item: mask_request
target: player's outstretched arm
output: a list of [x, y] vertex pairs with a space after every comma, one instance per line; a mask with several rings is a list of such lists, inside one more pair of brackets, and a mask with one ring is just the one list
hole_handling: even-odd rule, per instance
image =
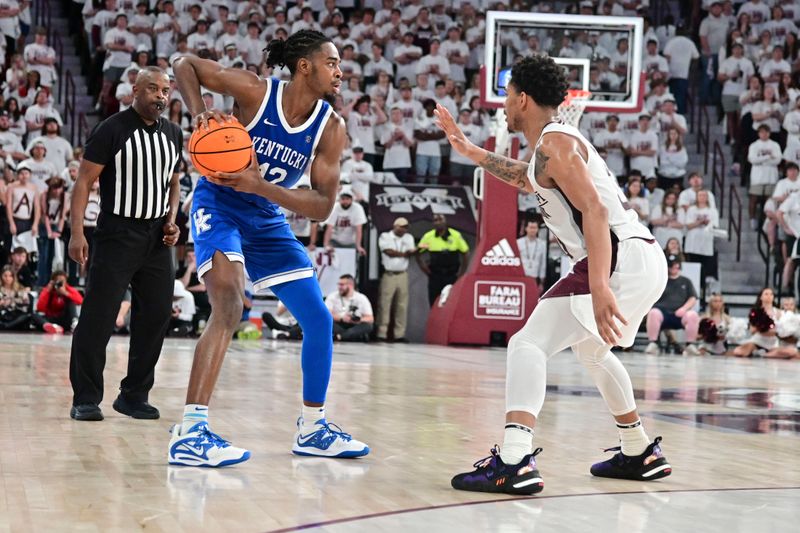
[[238, 105], [243, 117], [253, 116], [261, 104], [265, 89], [264, 82], [254, 73], [244, 69], [226, 68], [214, 61], [191, 56], [180, 56], [173, 64], [173, 69], [179, 90], [194, 121], [194, 126], [206, 129], [208, 120], [213, 118], [219, 122], [224, 122], [227, 118], [222, 112], [215, 110], [207, 110], [201, 96], [201, 86], [216, 93], [232, 96]]
[[617, 307], [616, 300], [609, 287], [609, 280], [611, 272], [611, 243], [607, 209], [603, 203], [595, 186], [592, 181], [586, 161], [585, 148], [574, 136], [558, 133], [549, 133], [544, 136], [536, 151], [534, 165], [535, 176], [538, 183], [552, 184], [560, 189], [570, 203], [581, 213], [583, 221], [582, 225], [588, 256], [589, 282], [596, 323], [600, 335], [604, 342], [613, 346], [622, 335], [615, 321], [617, 319], [624, 324], [628, 324]]
[[530, 192], [534, 191], [528, 179], [527, 175], [529, 164], [490, 152], [476, 145], [470, 141], [456, 123], [451, 114], [441, 104], [437, 104], [434, 114], [437, 118], [437, 124], [444, 132], [453, 149], [499, 179], [515, 187]]

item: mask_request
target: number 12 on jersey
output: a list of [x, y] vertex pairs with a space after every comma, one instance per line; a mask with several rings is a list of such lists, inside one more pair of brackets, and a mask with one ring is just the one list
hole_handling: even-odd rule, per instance
[[[278, 167], [274, 167], [270, 168], [270, 163], [266, 162], [259, 165], [259, 170], [264, 178], [273, 184], [277, 184], [283, 181], [287, 176], [287, 172], [285, 169]], [[270, 178], [269, 176], [275, 177], [275, 179]]]

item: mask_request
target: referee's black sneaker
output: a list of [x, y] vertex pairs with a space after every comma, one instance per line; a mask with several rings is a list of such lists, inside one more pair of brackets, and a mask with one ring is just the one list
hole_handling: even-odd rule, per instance
[[671, 475], [672, 468], [664, 456], [659, 445], [662, 439], [659, 435], [646, 449], [640, 456], [628, 456], [623, 454], [620, 447], [609, 448], [604, 451], [618, 451], [611, 459], [592, 465], [590, 471], [593, 476], [642, 481], [651, 481]]
[[72, 405], [70, 412], [70, 418], [80, 421], [102, 421], [104, 418], [101, 409], [97, 404], [85, 403], [86, 404]]
[[136, 419], [156, 419], [160, 418], [159, 410], [145, 401], [132, 401], [126, 399], [120, 394], [113, 403], [113, 408], [118, 412]]

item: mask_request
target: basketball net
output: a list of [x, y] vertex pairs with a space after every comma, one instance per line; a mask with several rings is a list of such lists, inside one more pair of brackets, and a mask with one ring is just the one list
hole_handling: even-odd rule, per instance
[[577, 128], [584, 110], [591, 98], [591, 92], [586, 90], [574, 89], [568, 89], [566, 97], [563, 102], [558, 108], [558, 116], [560, 120], [567, 124]]

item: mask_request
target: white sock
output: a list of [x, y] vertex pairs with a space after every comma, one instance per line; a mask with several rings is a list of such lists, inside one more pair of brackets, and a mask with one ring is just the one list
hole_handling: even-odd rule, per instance
[[506, 423], [504, 433], [504, 440], [500, 454], [501, 458], [506, 465], [515, 465], [521, 462], [524, 456], [532, 453], [533, 447], [532, 443], [533, 429], [523, 425], [514, 423]]
[[315, 407], [303, 405], [302, 408], [302, 427], [305, 429], [312, 429], [316, 426], [318, 422], [325, 420], [325, 407], [321, 406]]
[[631, 424], [617, 424], [623, 454], [629, 456], [637, 456], [643, 454], [645, 450], [650, 444], [650, 440], [646, 434], [641, 423], [641, 419]]
[[188, 404], [185, 406], [181, 430], [181, 435], [186, 434], [195, 424], [208, 421], [208, 406], [196, 404]]

